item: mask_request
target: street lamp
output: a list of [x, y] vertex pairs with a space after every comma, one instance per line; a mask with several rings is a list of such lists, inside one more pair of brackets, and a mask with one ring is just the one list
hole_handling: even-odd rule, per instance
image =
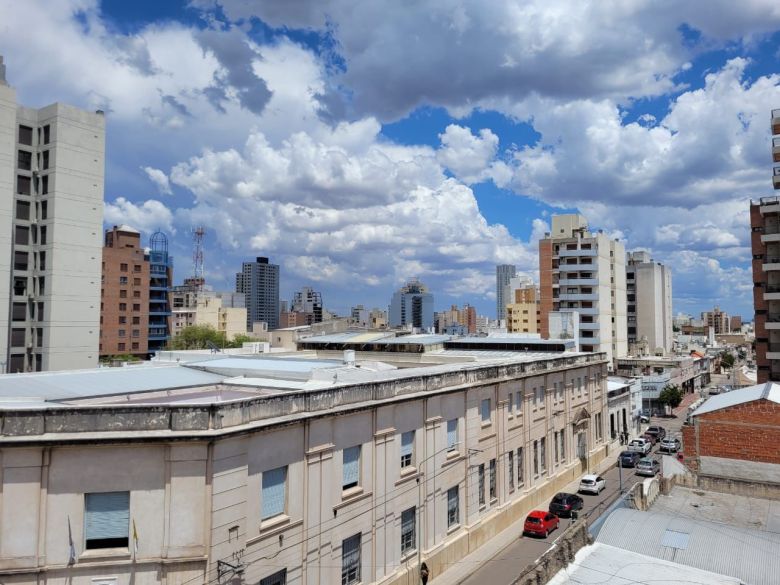
[[[422, 539], [422, 493], [420, 489], [427, 481], [420, 482], [421, 477], [425, 478], [425, 473], [422, 468], [424, 463], [446, 451], [450, 451], [464, 442], [457, 440], [456, 442], [441, 449], [435, 452], [419, 462], [418, 465], [419, 470], [417, 479], [418, 491], [418, 502], [417, 513], [418, 517], [417, 528], [417, 561], [418, 575], [420, 575], [420, 581], [422, 581], [422, 575], [421, 570], [423, 566], [421, 561]], [[466, 454], [467, 458], [473, 454], [483, 450], [472, 448], [468, 448]], [[434, 499], [435, 497], [435, 484], [436, 472], [435, 469], [433, 474], [434, 486]], [[426, 565], [425, 570], [429, 571]], [[426, 573], [426, 581], [428, 576]], [[466, 477], [469, 477], [467, 472]]]

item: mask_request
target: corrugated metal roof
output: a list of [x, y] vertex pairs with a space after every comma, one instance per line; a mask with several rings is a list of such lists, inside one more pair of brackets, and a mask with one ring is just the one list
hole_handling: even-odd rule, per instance
[[[597, 542], [662, 559], [738, 578], [752, 585], [777, 585], [780, 573], [780, 533], [740, 528], [729, 525], [652, 512], [645, 512], [629, 509], [618, 509], [609, 516], [598, 534]], [[689, 536], [687, 547], [683, 549], [664, 545], [664, 538], [668, 531], [684, 533]]]
[[127, 367], [38, 373], [8, 374], [0, 376], [0, 400], [22, 397], [37, 400], [54, 401], [156, 390], [198, 386], [219, 383], [225, 376], [175, 365], [157, 366], [128, 366]]
[[763, 399], [769, 400], [776, 403], [780, 403], [780, 385], [772, 382], [761, 384], [724, 393], [713, 396], [707, 400], [690, 415], [696, 416], [710, 412], [753, 401]]

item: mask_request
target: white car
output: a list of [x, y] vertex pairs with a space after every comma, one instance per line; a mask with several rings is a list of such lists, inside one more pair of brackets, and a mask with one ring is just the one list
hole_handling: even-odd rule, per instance
[[628, 446], [628, 451], [634, 451], [647, 455], [651, 451], [652, 447], [651, 443], [647, 440], [643, 438], [637, 438], [632, 440], [631, 440]]
[[580, 482], [578, 491], [582, 493], [589, 493], [598, 495], [606, 486], [606, 480], [600, 476], [590, 474], [582, 477]]

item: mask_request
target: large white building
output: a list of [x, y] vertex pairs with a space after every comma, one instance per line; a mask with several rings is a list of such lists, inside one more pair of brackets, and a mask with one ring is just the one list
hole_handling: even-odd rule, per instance
[[[673, 331], [671, 270], [662, 264], [652, 260], [647, 251], [637, 251], [628, 254], [628, 261], [626, 269], [628, 335], [629, 346], [633, 348], [632, 355], [647, 353], [655, 355], [660, 354], [671, 354], [673, 347]], [[638, 351], [642, 347], [646, 351]]]
[[[0, 569], [5, 583], [40, 585], [41, 574], [49, 585], [130, 585], [215, 583], [308, 584], [404, 584], [416, 581], [421, 561], [436, 575], [541, 504], [588, 469], [594, 470], [614, 448], [607, 434], [606, 356], [565, 351], [571, 342], [416, 335], [397, 337], [360, 333], [304, 339], [308, 350], [268, 357], [225, 357], [172, 352], [167, 364], [58, 373], [31, 373], [0, 377], [3, 429], [0, 439]], [[367, 350], [356, 355], [343, 349], [351, 345]]]
[[516, 276], [517, 268], [513, 265], [503, 264], [496, 266], [496, 319], [499, 321], [506, 319], [506, 305], [510, 302], [508, 295], [512, 293], [507, 291], [512, 279]]
[[581, 214], [553, 215], [551, 233], [539, 241], [540, 275], [540, 316], [542, 337], [549, 337], [549, 312], [570, 310], [579, 313], [579, 343], [582, 351], [605, 351], [611, 363], [617, 358], [628, 354], [627, 323], [626, 268], [625, 249], [623, 243], [600, 232], [590, 232], [585, 218]]
[[58, 370], [92, 367], [98, 363], [101, 276], [105, 122], [103, 112], [92, 113], [59, 103], [38, 109], [18, 105], [15, 92], [7, 83], [0, 66], [0, 362], [7, 372]]

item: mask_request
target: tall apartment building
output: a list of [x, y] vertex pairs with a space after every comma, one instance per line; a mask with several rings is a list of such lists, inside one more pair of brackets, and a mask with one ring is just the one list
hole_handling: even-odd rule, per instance
[[146, 358], [148, 351], [149, 317], [150, 271], [149, 263], [141, 243], [141, 235], [139, 231], [126, 225], [121, 225], [105, 231], [105, 243], [102, 254], [102, 276], [100, 314], [100, 341], [99, 352], [101, 357], [128, 354]]
[[532, 282], [524, 280], [520, 282], [514, 277], [509, 284], [510, 293], [506, 299], [506, 325], [508, 333], [523, 333], [538, 334], [541, 324], [539, 287]]
[[171, 338], [171, 296], [173, 277], [173, 259], [168, 252], [168, 240], [164, 233], [157, 231], [150, 238], [150, 248], [147, 258], [149, 262], [150, 277], [148, 310], [149, 316], [148, 348], [150, 352], [156, 352], [165, 348]]
[[[667, 355], [673, 350], [671, 270], [660, 263], [654, 262], [647, 251], [637, 251], [629, 254], [626, 269], [627, 316], [628, 324], [627, 328], [629, 348], [637, 348], [646, 342], [647, 352], [656, 355], [659, 351]], [[632, 355], [637, 355], [636, 349], [632, 349]]]
[[714, 334], [723, 334], [731, 332], [731, 319], [728, 313], [721, 311], [719, 307], [716, 305], [712, 311], [701, 312], [701, 318], [705, 326], [714, 328]]
[[516, 266], [504, 264], [496, 266], [496, 320], [506, 319], [506, 307], [507, 301], [506, 296], [506, 287], [510, 284], [510, 280], [516, 276]]
[[291, 305], [292, 312], [302, 313], [311, 315], [311, 321], [305, 324], [318, 323], [323, 322], [323, 305], [321, 293], [308, 286], [296, 292], [293, 297]]
[[620, 241], [611, 239], [600, 231], [595, 233], [589, 232], [585, 217], [575, 214], [552, 216], [552, 232], [539, 241], [540, 275], [540, 310], [541, 332], [543, 337], [549, 337], [548, 313], [552, 311], [573, 310], [579, 314], [579, 344], [582, 351], [606, 351], [610, 363], [627, 354], [627, 311], [625, 255], [624, 245]]
[[417, 279], [411, 279], [406, 285], [394, 293], [388, 311], [389, 323], [390, 327], [404, 327], [409, 326], [422, 329], [428, 329], [434, 327], [433, 312], [433, 296], [425, 285]]
[[280, 303], [279, 298], [279, 266], [275, 264], [270, 264], [268, 257], [257, 257], [255, 262], [243, 262], [242, 267], [242, 272], [236, 274], [236, 292], [245, 293], [247, 313], [247, 330], [251, 331], [253, 322], [266, 322], [269, 330], [279, 328]]
[[[757, 373], [757, 382], [780, 381], [780, 197], [763, 197], [757, 202], [751, 201], [750, 207], [752, 263], [755, 317], [754, 326]], [[773, 185], [776, 190], [780, 189], [780, 108], [771, 111], [773, 178]]]
[[15, 90], [8, 86], [0, 57], [0, 371], [12, 372], [92, 368], [98, 363], [104, 167], [105, 120], [102, 111], [93, 113], [58, 103], [39, 109], [24, 107], [17, 103]]

